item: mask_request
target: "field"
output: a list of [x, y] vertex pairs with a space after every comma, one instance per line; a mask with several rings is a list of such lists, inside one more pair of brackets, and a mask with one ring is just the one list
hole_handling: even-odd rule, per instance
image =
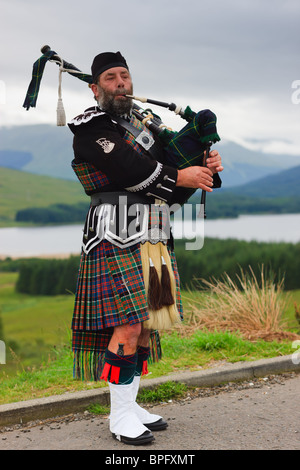
[[6, 344], [10, 348], [7, 352], [8, 358], [8, 363], [5, 367], [5, 372], [9, 374], [16, 370], [16, 367], [20, 369], [40, 364], [47, 359], [49, 355], [53, 355], [55, 349], [60, 346], [69, 342], [71, 321], [73, 305], [73, 295], [47, 296], [33, 296], [15, 292], [15, 284], [19, 273], [0, 273], [0, 291], [1, 295], [0, 306], [0, 315], [2, 320], [3, 334]]
[[[70, 348], [70, 329], [73, 305], [73, 295], [45, 296], [35, 296], [17, 293], [14, 289], [18, 273], [4, 272], [0, 274], [0, 335], [6, 342], [7, 364], [0, 364], [0, 380], [1, 384], [0, 403], [4, 403], [81, 389], [103, 386], [103, 384], [85, 383], [74, 381], [72, 377], [72, 356]], [[151, 377], [162, 375], [176, 370], [205, 368], [217, 361], [233, 362], [247, 360], [254, 360], [264, 357], [271, 357], [293, 353], [292, 340], [274, 341], [265, 341], [258, 338], [253, 342], [241, 337], [239, 332], [219, 331], [207, 331], [206, 329], [193, 326], [191, 331], [192, 312], [191, 305], [196, 305], [205, 293], [183, 291], [183, 300], [186, 313], [185, 328], [180, 327], [174, 330], [162, 334], [163, 359], [159, 363], [150, 365]], [[298, 332], [294, 304], [300, 305], [300, 290], [283, 293], [288, 299], [285, 315], [291, 330]]]

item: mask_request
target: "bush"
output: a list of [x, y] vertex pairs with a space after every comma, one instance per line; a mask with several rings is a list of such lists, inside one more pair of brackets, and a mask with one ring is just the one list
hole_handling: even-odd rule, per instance
[[261, 338], [268, 341], [275, 339], [296, 339], [297, 335], [287, 331], [287, 324], [283, 317], [289, 298], [282, 296], [282, 280], [275, 284], [273, 277], [267, 277], [262, 266], [261, 269], [260, 278], [257, 278], [250, 267], [248, 273], [241, 270], [240, 274], [236, 274], [235, 280], [225, 273], [222, 281], [218, 280], [207, 281], [203, 279], [199, 289], [208, 293], [197, 301], [190, 302], [189, 306], [192, 313], [189, 327], [192, 333], [196, 326], [211, 331], [217, 330], [235, 332], [239, 332], [246, 338], [251, 340]]

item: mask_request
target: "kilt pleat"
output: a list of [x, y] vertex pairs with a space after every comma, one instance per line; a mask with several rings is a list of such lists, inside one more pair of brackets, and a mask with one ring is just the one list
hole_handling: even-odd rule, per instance
[[122, 249], [104, 240], [87, 255], [82, 252], [79, 270], [75, 300], [72, 329], [79, 330], [99, 330], [127, 323], [132, 324], [146, 320], [148, 316], [146, 295], [143, 280], [139, 245]]

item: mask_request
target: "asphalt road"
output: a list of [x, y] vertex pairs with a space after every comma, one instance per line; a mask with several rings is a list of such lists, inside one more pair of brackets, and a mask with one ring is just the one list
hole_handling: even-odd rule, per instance
[[[173, 463], [164, 461], [156, 462], [158, 451], [168, 451], [176, 464], [176, 452], [186, 456], [184, 463], [192, 463], [193, 456], [203, 450], [300, 450], [300, 374], [292, 373], [281, 376], [272, 376], [238, 384], [230, 384], [208, 389], [197, 389], [190, 395], [179, 401], [155, 405], [155, 413], [163, 415], [170, 425], [167, 430], [155, 433], [155, 440], [151, 445], [140, 447], [127, 446], [113, 439], [109, 431], [107, 417], [85, 414], [71, 415], [58, 419], [24, 425], [18, 428], [0, 429], [0, 450], [101, 450], [101, 459], [120, 459], [122, 455], [131, 455], [136, 458], [140, 455], [145, 455], [143, 462], [152, 457], [152, 461], [146, 463]], [[131, 461], [131, 466], [136, 467], [135, 461]], [[114, 463], [109, 460], [103, 463]], [[129, 463], [118, 461], [117, 463]], [[147, 453], [138, 452], [143, 450]]]

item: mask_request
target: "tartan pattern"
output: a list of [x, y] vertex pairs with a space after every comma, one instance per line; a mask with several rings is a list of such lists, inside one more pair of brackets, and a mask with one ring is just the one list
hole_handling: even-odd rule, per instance
[[[149, 318], [147, 302], [142, 273], [141, 257], [139, 244], [123, 249], [118, 248], [107, 241], [103, 241], [88, 254], [82, 253], [75, 299], [74, 312], [72, 324], [72, 347], [74, 355], [74, 361], [73, 370], [74, 378], [84, 380], [100, 380], [105, 362], [105, 352], [108, 346], [113, 330], [113, 326], [128, 322], [132, 324], [143, 321]], [[161, 350], [160, 339], [158, 331], [151, 331], [150, 340], [150, 362], [157, 362], [161, 357]], [[176, 297], [177, 307], [182, 319], [183, 317], [179, 277], [174, 253], [171, 250], [170, 255], [176, 282]]]
[[72, 329], [92, 331], [104, 329], [126, 323], [134, 324], [148, 319], [146, 294], [144, 287], [140, 254], [139, 244], [125, 248], [120, 248], [105, 240], [100, 243], [87, 255], [83, 253], [81, 257], [72, 325]]
[[111, 337], [113, 330], [111, 329], [103, 329], [100, 334], [96, 331], [87, 331], [73, 330], [72, 339], [72, 347], [73, 351], [92, 351], [96, 353], [103, 352], [105, 351], [107, 347]]
[[77, 163], [73, 160], [71, 164], [74, 171], [76, 175], [83, 187], [86, 193], [89, 194], [96, 191], [105, 186], [109, 184], [109, 180], [105, 174], [92, 165], [88, 163], [84, 162], [80, 163]]
[[26, 96], [23, 105], [28, 111], [30, 107], [35, 107], [43, 74], [45, 66], [48, 60], [50, 60], [55, 53], [54, 51], [48, 51], [39, 58], [33, 65], [32, 74], [32, 78], [28, 88]]
[[[35, 107], [38, 96], [39, 91], [42, 78], [45, 66], [48, 60], [51, 60], [53, 56], [58, 54], [55, 51], [49, 50], [42, 55], [33, 65], [32, 76], [23, 105], [28, 111], [30, 107]], [[93, 83], [92, 75], [82, 73], [73, 65], [63, 60], [63, 65], [66, 70], [72, 75], [89, 84]], [[69, 71], [74, 69], [78, 70], [78, 73]]]
[[[126, 323], [133, 324], [144, 321], [149, 318], [146, 293], [144, 286], [140, 248], [139, 244], [124, 248], [120, 248], [105, 240], [98, 244], [88, 255], [82, 253], [77, 284], [72, 325], [73, 331], [93, 332], [103, 330], [108, 330], [104, 333], [111, 334], [109, 328]], [[87, 335], [86, 343], [82, 343], [79, 338], [75, 336], [73, 344], [74, 349], [88, 349], [92, 348], [98, 351], [102, 351], [106, 344], [91, 335]], [[182, 317], [182, 308], [180, 290], [180, 281], [174, 252], [169, 250], [176, 283], [176, 299], [179, 312]]]
[[[139, 144], [135, 142], [135, 138], [130, 132], [126, 130], [123, 139], [130, 145], [134, 148], [134, 150], [141, 154], [145, 151], [144, 150]], [[153, 135], [152, 134], [136, 117], [132, 115], [130, 119], [130, 123], [139, 130], [147, 132], [149, 135]]]
[[[100, 381], [105, 366], [106, 350], [112, 333], [106, 333], [103, 329], [100, 335], [99, 332], [79, 332], [73, 331], [73, 344], [77, 341], [77, 349], [74, 348], [73, 375], [75, 379], [78, 379], [90, 381]], [[161, 347], [159, 334], [157, 330], [151, 331], [150, 338], [150, 354], [147, 362], [153, 363], [159, 361], [161, 358]], [[100, 347], [100, 341], [102, 344]]]
[[173, 134], [165, 148], [165, 152], [167, 156], [167, 160], [170, 165], [176, 168], [181, 169], [194, 165], [203, 165], [203, 156], [207, 143], [211, 141], [215, 142], [220, 140], [216, 128], [216, 115], [209, 110], [205, 110], [197, 113], [190, 122], [179, 131]]

